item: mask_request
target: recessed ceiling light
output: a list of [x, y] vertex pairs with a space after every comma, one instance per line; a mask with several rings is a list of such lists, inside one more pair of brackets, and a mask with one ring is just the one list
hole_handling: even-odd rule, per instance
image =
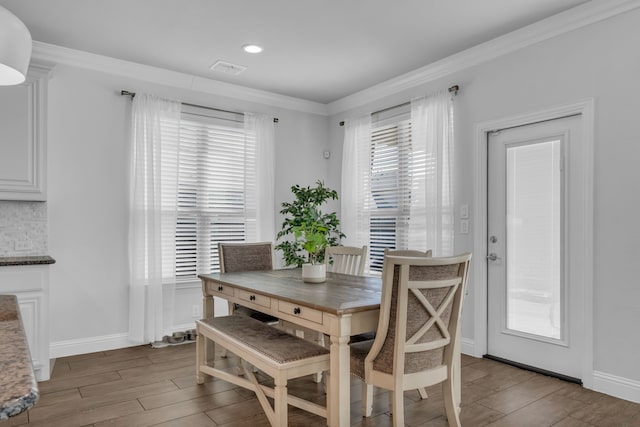
[[259, 53], [263, 51], [263, 49], [261, 46], [253, 44], [247, 44], [243, 46], [242, 47], [242, 48], [245, 52], [250, 53]]

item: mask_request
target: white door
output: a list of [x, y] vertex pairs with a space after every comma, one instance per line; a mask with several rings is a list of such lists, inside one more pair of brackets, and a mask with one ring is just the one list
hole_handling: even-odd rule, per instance
[[487, 247], [488, 297], [488, 355], [578, 379], [582, 376], [584, 344], [584, 303], [582, 251], [576, 250], [584, 245], [584, 212], [581, 188], [582, 162], [578, 161], [583, 153], [580, 146], [580, 116], [572, 116], [490, 133], [488, 139], [488, 237]]

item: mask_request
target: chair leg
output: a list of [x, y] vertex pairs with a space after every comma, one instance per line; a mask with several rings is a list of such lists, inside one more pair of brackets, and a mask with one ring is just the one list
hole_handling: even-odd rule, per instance
[[363, 417], [369, 417], [372, 415], [373, 395], [373, 386], [364, 382], [363, 381], [362, 388], [362, 411]]
[[204, 384], [204, 374], [200, 371], [200, 367], [205, 364], [205, 353], [206, 339], [203, 334], [199, 331], [197, 331], [196, 344], [196, 368], [197, 384]]
[[[316, 340], [317, 344], [323, 347], [325, 346], [325, 342], [324, 333], [320, 332], [317, 332]], [[324, 372], [320, 371], [315, 374], [314, 375], [314, 382], [317, 383], [321, 383], [322, 381], [323, 373]]]
[[326, 421], [326, 425], [329, 426], [330, 421], [330, 417], [329, 414], [331, 410], [330, 408], [331, 396], [331, 392], [329, 389], [328, 385], [330, 382], [330, 371], [326, 371], [326, 372], [323, 376], [323, 383], [322, 383], [325, 394], [327, 413]]
[[426, 388], [422, 387], [423, 388], [418, 388], [418, 390], [421, 400], [425, 400], [428, 399], [428, 394], [427, 396]]
[[450, 375], [449, 378], [443, 382], [443, 396], [445, 408], [446, 415], [448, 420], [449, 427], [461, 427], [458, 411], [457, 405], [455, 403], [455, 399], [453, 385]]
[[235, 369], [237, 373], [237, 376], [245, 376], [246, 378], [245, 372], [247, 368], [247, 366], [251, 368], [253, 368], [253, 366], [239, 357], [238, 357], [236, 361]]
[[392, 423], [393, 427], [404, 427], [404, 411], [403, 390], [391, 390], [392, 410]]

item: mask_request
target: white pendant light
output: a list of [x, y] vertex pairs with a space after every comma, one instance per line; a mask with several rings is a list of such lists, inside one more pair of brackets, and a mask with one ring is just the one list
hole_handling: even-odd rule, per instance
[[32, 42], [31, 35], [24, 23], [13, 14], [4, 8], [0, 6], [0, 86], [13, 85], [19, 84], [25, 81], [27, 71], [31, 55], [32, 47]]

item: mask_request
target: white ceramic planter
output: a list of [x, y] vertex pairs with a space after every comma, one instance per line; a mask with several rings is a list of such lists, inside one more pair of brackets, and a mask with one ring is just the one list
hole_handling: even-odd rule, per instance
[[321, 283], [326, 281], [326, 271], [325, 264], [324, 263], [320, 264], [303, 264], [302, 269], [302, 277], [304, 282], [311, 283]]

